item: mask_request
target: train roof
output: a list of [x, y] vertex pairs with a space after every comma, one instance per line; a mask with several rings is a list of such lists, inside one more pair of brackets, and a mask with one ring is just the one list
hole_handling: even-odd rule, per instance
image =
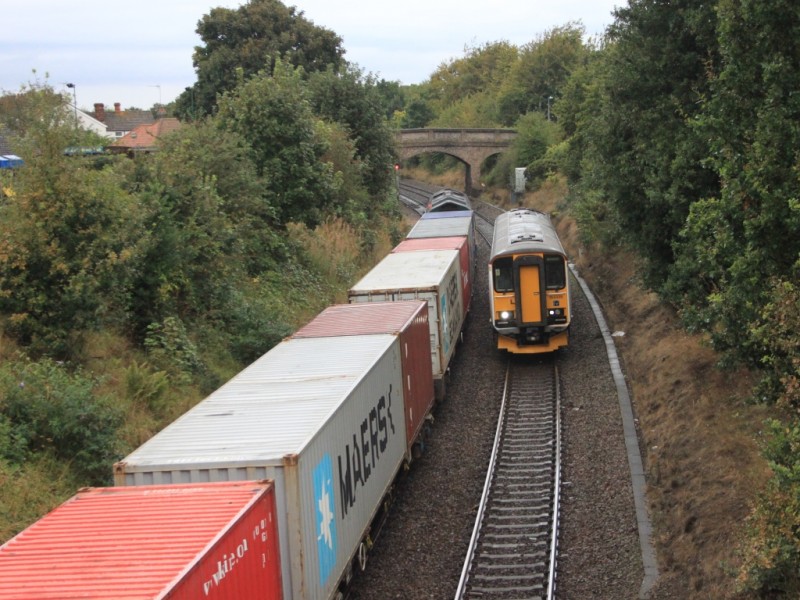
[[491, 257], [492, 261], [497, 256], [517, 254], [525, 252], [538, 251], [555, 253], [566, 256], [564, 250], [549, 216], [542, 212], [530, 209], [516, 209], [501, 214], [495, 221]]
[[427, 212], [441, 212], [459, 210], [471, 210], [471, 204], [468, 196], [462, 192], [452, 189], [446, 188], [433, 193], [430, 197], [427, 207]]
[[471, 236], [474, 226], [472, 211], [460, 211], [457, 213], [437, 213], [440, 214], [465, 214], [465, 216], [447, 218], [425, 219], [419, 219], [406, 236], [407, 239], [439, 237], [445, 237], [462, 236], [466, 237]]

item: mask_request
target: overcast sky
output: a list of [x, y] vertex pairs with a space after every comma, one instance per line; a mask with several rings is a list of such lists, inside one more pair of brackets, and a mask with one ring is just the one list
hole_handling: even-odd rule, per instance
[[[97, 101], [110, 106], [119, 101], [123, 107], [149, 108], [159, 102], [168, 103], [196, 80], [192, 64], [193, 48], [201, 42], [195, 31], [197, 22], [214, 7], [238, 8], [244, 2], [229, 0], [150, 0], [98, 2], [86, 0], [4, 0], [0, 15], [0, 93], [11, 93], [32, 82], [49, 83], [55, 90], [76, 93], [78, 107], [90, 110]], [[614, 7], [627, 5], [627, 0], [407, 0], [403, 2], [380, 0], [288, 0], [283, 3], [294, 6], [316, 25], [332, 30], [342, 38], [346, 59], [380, 78], [408, 84], [424, 82], [440, 64], [464, 56], [464, 48], [505, 40], [521, 47], [554, 27], [580, 20], [589, 35], [600, 35], [611, 22]], [[66, 83], [73, 83], [75, 87], [67, 90]]]

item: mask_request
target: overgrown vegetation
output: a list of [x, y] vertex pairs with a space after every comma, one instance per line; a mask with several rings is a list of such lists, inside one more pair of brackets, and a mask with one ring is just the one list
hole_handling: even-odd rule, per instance
[[[303, 20], [277, 2], [263, 0], [234, 11], [215, 9], [202, 23], [203, 31], [229, 27], [228, 19], [244, 18], [250, 30], [272, 25], [306, 41], [303, 56], [254, 53], [243, 38], [229, 48], [208, 37], [200, 86], [214, 102], [206, 117], [184, 122], [181, 130], [160, 140], [159, 152], [133, 157], [67, 155], [66, 148], [98, 142], [75, 126], [74, 117], [47, 82], [35, 81], [16, 94], [0, 97], [2, 130], [25, 161], [21, 168], [0, 172], [0, 533], [5, 540], [84, 485], [110, 484], [113, 464], [328, 305], [344, 299], [343, 291], [398, 240], [393, 169], [393, 133], [386, 116], [391, 89], [353, 68], [343, 69], [338, 37]], [[223, 66], [232, 78], [222, 85], [206, 70]], [[275, 28], [260, 40], [279, 51], [283, 42], [269, 39]], [[312, 64], [321, 73], [309, 79]]]
[[[72, 462], [67, 470], [42, 440], [54, 432], [29, 430], [33, 418], [19, 408], [18, 370], [41, 363], [40, 380], [65, 378], [97, 403], [112, 390], [125, 417], [122, 425], [106, 414], [117, 436], [108, 453], [134, 446], [341, 294], [363, 268], [398, 240], [392, 202], [393, 127], [512, 127], [519, 133], [513, 148], [483, 169], [486, 184], [506, 188], [516, 167], [525, 166], [529, 189], [546, 186], [563, 174], [570, 184], [569, 211], [578, 219], [583, 235], [608, 247], [623, 244], [636, 253], [645, 283], [680, 313], [688, 330], [703, 333], [727, 366], [746, 366], [762, 374], [752, 399], [781, 408], [787, 417], [771, 427], [763, 449], [776, 475], [754, 508], [738, 574], [739, 586], [750, 593], [795, 595], [800, 589], [797, 454], [800, 400], [800, 182], [798, 178], [800, 123], [800, 7], [786, 0], [713, 2], [629, 0], [602, 39], [587, 40], [580, 22], [553, 28], [520, 48], [503, 41], [467, 49], [462, 57], [441, 65], [425, 83], [406, 87], [375, 79], [342, 60], [341, 40], [275, 0], [254, 0], [237, 10], [215, 9], [197, 27], [203, 44], [194, 55], [199, 80], [173, 107], [188, 123], [154, 155], [99, 162], [62, 155], [78, 134], [49, 86], [36, 84], [25, 94], [0, 99], [3, 120], [26, 155], [26, 167], [0, 181], [0, 314], [9, 365], [0, 403], [0, 429], [6, 433], [0, 477], [24, 477], [35, 488], [50, 477], [62, 492], [94, 471]], [[97, 362], [91, 342], [98, 331], [124, 341], [124, 357], [105, 356], [106, 379], [84, 370]], [[459, 166], [452, 157], [431, 154], [408, 162], [439, 174]], [[11, 531], [33, 513], [17, 497], [10, 521], [1, 531]]]

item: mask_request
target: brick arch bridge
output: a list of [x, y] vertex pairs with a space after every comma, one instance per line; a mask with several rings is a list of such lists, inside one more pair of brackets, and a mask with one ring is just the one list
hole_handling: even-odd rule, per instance
[[453, 156], [465, 165], [465, 188], [468, 194], [480, 189], [479, 182], [481, 174], [481, 166], [488, 157], [502, 152], [510, 147], [512, 141], [517, 135], [517, 131], [505, 129], [453, 129], [420, 128], [416, 129], [402, 129], [396, 135], [398, 156], [401, 161], [423, 153], [437, 152]]

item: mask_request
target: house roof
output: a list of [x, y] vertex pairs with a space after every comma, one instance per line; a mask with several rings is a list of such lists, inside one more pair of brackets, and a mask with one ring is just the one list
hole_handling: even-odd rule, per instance
[[127, 134], [109, 146], [110, 151], [153, 151], [158, 145], [158, 139], [165, 135], [178, 130], [181, 126], [181, 122], [176, 118], [161, 118], [153, 123], [139, 125]]
[[94, 111], [86, 113], [104, 124], [109, 132], [129, 132], [139, 125], [155, 123], [156, 119], [150, 110], [122, 110], [120, 103], [114, 103], [114, 110], [107, 110], [103, 103], [94, 103]]
[[109, 131], [131, 131], [138, 126], [146, 124], [152, 124], [155, 120], [150, 111], [124, 111], [121, 113], [107, 113], [104, 121]]

